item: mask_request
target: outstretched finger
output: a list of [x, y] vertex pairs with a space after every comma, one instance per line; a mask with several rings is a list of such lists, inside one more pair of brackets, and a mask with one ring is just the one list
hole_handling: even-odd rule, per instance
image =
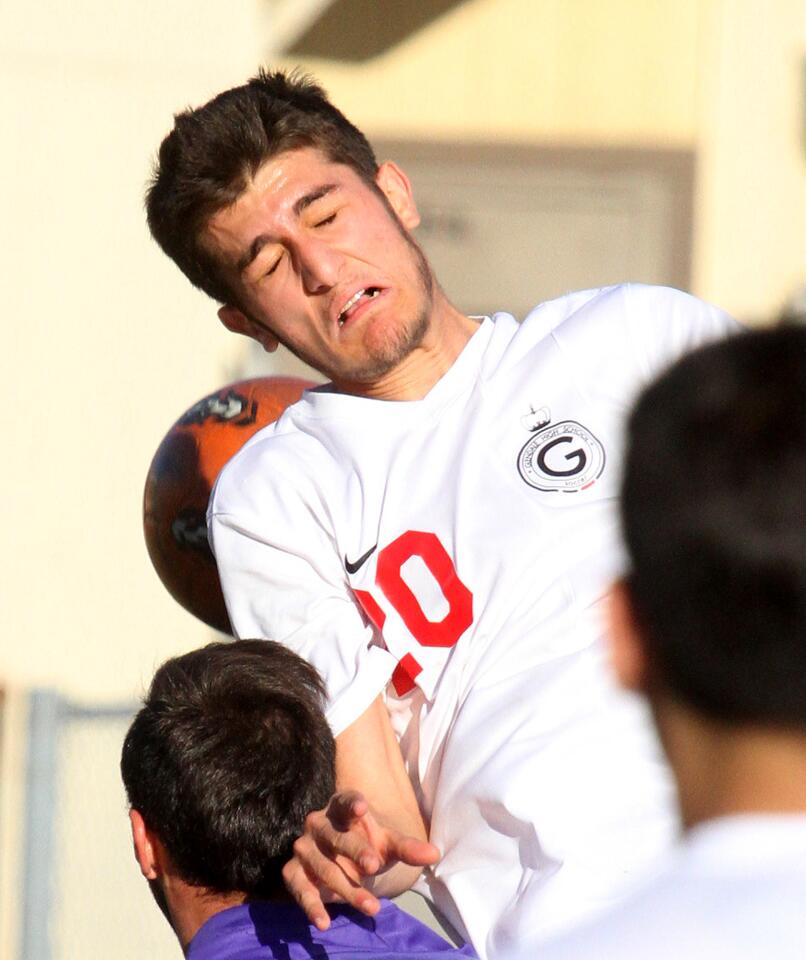
[[[294, 857], [290, 863], [297, 862], [302, 867], [307, 881], [315, 884], [320, 889], [325, 888], [333, 893], [335, 898], [351, 905], [365, 913], [372, 915], [381, 907], [376, 897], [361, 885], [362, 875], [352, 860], [341, 856], [333, 858], [325, 854], [303, 836], [294, 843]], [[305, 883], [299, 882], [300, 891], [306, 889]]]
[[283, 866], [282, 873], [286, 888], [303, 911], [310, 922], [314, 924], [321, 931], [327, 930], [330, 925], [330, 917], [325, 907], [318, 887], [307, 874], [305, 870], [298, 860], [293, 859]]
[[441, 858], [441, 853], [439, 849], [428, 841], [422, 840], [402, 834], [399, 834], [389, 839], [389, 859], [394, 859], [413, 866], [430, 866], [438, 863]]

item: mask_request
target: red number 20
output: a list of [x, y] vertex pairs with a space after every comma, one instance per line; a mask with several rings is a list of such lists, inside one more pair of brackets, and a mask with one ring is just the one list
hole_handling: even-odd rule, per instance
[[[472, 593], [458, 577], [452, 560], [435, 534], [417, 531], [408, 531], [382, 549], [377, 558], [376, 582], [399, 615], [412, 635], [421, 645], [429, 647], [452, 647], [473, 621]], [[448, 614], [440, 621], [433, 622], [427, 619], [417, 598], [401, 576], [401, 567], [413, 556], [420, 557], [438, 584], [449, 607]], [[356, 595], [377, 627], [382, 628], [385, 617], [375, 601], [366, 591], [355, 590]]]

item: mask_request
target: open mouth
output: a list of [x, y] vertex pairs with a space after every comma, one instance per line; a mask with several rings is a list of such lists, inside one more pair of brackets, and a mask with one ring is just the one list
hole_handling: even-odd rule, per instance
[[369, 286], [369, 287], [358, 290], [345, 305], [338, 316], [338, 325], [340, 329], [345, 323], [354, 313], [362, 303], [375, 298], [381, 291], [379, 287]]

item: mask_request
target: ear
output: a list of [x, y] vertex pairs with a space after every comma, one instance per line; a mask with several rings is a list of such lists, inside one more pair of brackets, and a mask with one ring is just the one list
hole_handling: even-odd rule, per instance
[[132, 809], [129, 813], [135, 856], [144, 877], [149, 880], [155, 880], [158, 875], [158, 860], [153, 836], [146, 826], [142, 816], [139, 811]]
[[612, 587], [607, 600], [608, 635], [611, 664], [618, 680], [622, 687], [637, 692], [645, 692], [647, 687], [648, 667], [643, 637], [635, 612], [628, 584], [624, 579], [620, 579]]
[[378, 186], [385, 195], [403, 226], [410, 230], [416, 227], [420, 222], [420, 216], [415, 203], [411, 184], [407, 176], [397, 165], [389, 160], [381, 164], [376, 175], [376, 182]]
[[261, 344], [266, 352], [274, 352], [279, 345], [278, 339], [263, 325], [249, 318], [237, 308], [231, 305], [224, 305], [218, 311], [219, 320], [226, 328], [232, 332], [247, 336]]

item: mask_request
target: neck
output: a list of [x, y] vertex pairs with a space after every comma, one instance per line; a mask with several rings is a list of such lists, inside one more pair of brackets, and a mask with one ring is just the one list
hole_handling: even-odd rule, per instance
[[392, 369], [372, 383], [360, 383], [340, 382], [334, 384], [340, 392], [349, 393], [374, 399], [403, 401], [422, 399], [452, 366], [479, 326], [479, 322], [464, 315], [451, 305], [438, 288], [430, 324], [421, 342]]
[[658, 727], [678, 784], [681, 812], [685, 828], [722, 816], [755, 813], [806, 813], [806, 733], [764, 727], [738, 726], [710, 720], [677, 703], [670, 701], [654, 705]]
[[163, 890], [171, 924], [185, 954], [192, 939], [207, 920], [224, 910], [245, 903], [248, 897], [242, 892], [223, 893], [212, 893], [203, 888], [191, 886], [178, 878], [174, 877], [163, 883]]

